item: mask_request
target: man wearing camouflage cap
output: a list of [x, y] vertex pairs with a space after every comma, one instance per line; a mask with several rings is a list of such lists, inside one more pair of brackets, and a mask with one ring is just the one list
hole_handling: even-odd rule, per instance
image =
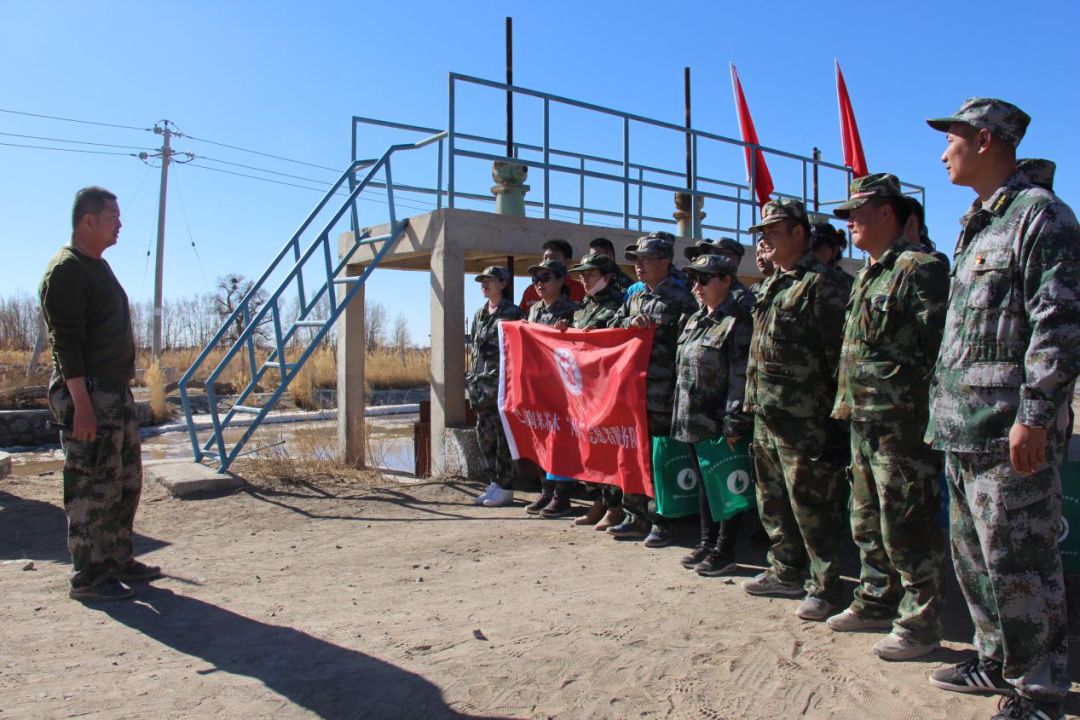
[[[745, 247], [733, 238], [722, 237], [717, 240], [704, 239], [684, 249], [684, 254], [687, 259], [692, 262], [698, 257], [704, 255], [718, 255], [726, 257], [733, 261], [737, 269], [745, 253]], [[755, 295], [749, 288], [739, 281], [736, 273], [730, 293], [736, 301], [748, 309], [752, 309], [755, 302]]]
[[951, 539], [955, 569], [975, 626], [976, 659], [934, 672], [929, 681], [939, 688], [962, 692], [995, 692], [1011, 696], [994, 718], [1063, 718], [1061, 702], [1068, 690], [1066, 614], [1061, 560], [1057, 544], [1061, 523], [1061, 465], [1073, 386], [1080, 368], [1080, 227], [1068, 206], [1017, 169], [1016, 150], [1030, 119], [1020, 108], [998, 99], [972, 98], [952, 116], [927, 121], [931, 127], [947, 134], [947, 147], [941, 158], [953, 184], [971, 187], [978, 197], [961, 221], [942, 347], [935, 370], [926, 440], [945, 453], [945, 467], [951, 498]]
[[[768, 570], [742, 585], [749, 594], [805, 597], [795, 612], [801, 619], [822, 621], [837, 610], [842, 591], [837, 562], [842, 528], [840, 447], [846, 437], [842, 424], [829, 419], [836, 388], [835, 375], [841, 342], [846, 296], [835, 276], [809, 251], [809, 220], [802, 202], [788, 199], [770, 200], [763, 208], [761, 222], [749, 230], [762, 233], [761, 242], [777, 271], [763, 282], [754, 312], [754, 331], [747, 373], [746, 409], [756, 415], [752, 451], [755, 464], [757, 497], [761, 519], [771, 541]], [[802, 577], [809, 560], [810, 576], [804, 587]]]
[[834, 214], [847, 222], [853, 244], [869, 256], [856, 278], [845, 325], [832, 418], [851, 422], [851, 531], [860, 552], [860, 581], [850, 608], [826, 621], [837, 632], [892, 628], [892, 632], [873, 646], [875, 653], [884, 660], [909, 660], [939, 649], [946, 565], [944, 532], [939, 522], [941, 454], [922, 443], [928, 415], [929, 378], [940, 346], [948, 292], [948, 270], [944, 263], [911, 243], [903, 234], [908, 207], [896, 177], [882, 172], [856, 179], [851, 184], [849, 200], [835, 209]]
[[[697, 309], [696, 303], [686, 288], [673, 281], [672, 270], [674, 236], [666, 232], [654, 232], [641, 238], [625, 250], [626, 259], [633, 262], [637, 276], [645, 285], [645, 290], [629, 296], [612, 320], [611, 327], [656, 328], [646, 375], [646, 406], [650, 436], [666, 437], [670, 435], [674, 385], [675, 353], [681, 319]], [[626, 519], [620, 524], [610, 528], [608, 532], [617, 537], [631, 538], [643, 536], [649, 528], [646, 518], [647, 497], [643, 496], [627, 496], [625, 500]], [[675, 539], [673, 530], [660, 515], [653, 515], [654, 524], [646, 539], [647, 547], [661, 547], [671, 544]]]

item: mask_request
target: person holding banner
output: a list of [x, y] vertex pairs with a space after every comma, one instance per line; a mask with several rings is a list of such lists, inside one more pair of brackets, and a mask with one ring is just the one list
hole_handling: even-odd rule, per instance
[[714, 516], [725, 514], [721, 497], [709, 499], [699, 452], [712, 441], [723, 441], [732, 451], [741, 439], [753, 432], [753, 417], [743, 410], [747, 360], [753, 327], [751, 313], [732, 292], [738, 268], [737, 262], [722, 254], [702, 254], [682, 270], [692, 282], [693, 292], [701, 308], [687, 319], [679, 340], [671, 437], [687, 444], [693, 468], [697, 470], [701, 537], [698, 545], [681, 563], [703, 576], [721, 576], [735, 569], [734, 548], [740, 513], [716, 522]]
[[[760, 517], [771, 542], [768, 569], [742, 585], [749, 594], [804, 598], [795, 612], [803, 620], [822, 621], [837, 611], [842, 594], [838, 560], [843, 525], [841, 492], [847, 436], [842, 423], [829, 418], [836, 392], [835, 376], [841, 343], [847, 293], [835, 275], [810, 252], [810, 223], [803, 203], [784, 197], [765, 203], [760, 223], [749, 230], [762, 233], [761, 242], [776, 267], [776, 273], [764, 281], [754, 313], [754, 330], [747, 372], [746, 409], [755, 414], [753, 452]], [[804, 584], [803, 575], [809, 563], [810, 577]]]
[[[685, 249], [684, 254], [687, 260], [692, 262], [701, 255], [721, 255], [733, 261], [737, 270], [745, 253], [745, 247], [735, 239], [728, 237], [722, 237], [718, 240], [704, 239]], [[741, 283], [736, 275], [733, 280], [731, 292], [736, 301], [751, 310], [755, 302], [755, 296], [748, 287]], [[689, 287], [693, 289], [692, 278], [688, 277]]]
[[[584, 299], [573, 315], [572, 321], [561, 320], [555, 326], [561, 329], [602, 329], [608, 327], [623, 302], [623, 284], [619, 279], [622, 274], [612, 256], [598, 251], [585, 256], [579, 264], [569, 270], [576, 274], [583, 287], [585, 295]], [[617, 485], [609, 484], [587, 483], [589, 495], [595, 499], [588, 512], [574, 521], [574, 525], [593, 525], [595, 530], [605, 530], [623, 520], [622, 497]]]
[[[528, 270], [535, 290], [540, 299], [530, 307], [528, 318], [528, 322], [552, 326], [571, 320], [578, 304], [567, 299], [566, 282], [567, 271], [563, 263], [553, 259], [546, 259], [537, 265], [531, 266]], [[565, 516], [571, 509], [570, 497], [571, 479], [558, 477], [548, 473], [541, 483], [542, 491], [538, 499], [526, 507], [526, 512], [534, 515], [539, 514], [546, 518], [556, 518]]]
[[474, 500], [476, 504], [491, 507], [505, 506], [513, 502], [514, 469], [498, 409], [499, 366], [500, 346], [498, 334], [498, 323], [503, 320], [521, 320], [523, 314], [510, 295], [510, 274], [506, 268], [490, 265], [475, 277], [487, 302], [474, 315], [471, 330], [471, 370], [466, 377], [466, 389], [477, 418], [476, 432], [482, 458], [490, 481], [485, 491]]
[[847, 221], [853, 244], [869, 256], [857, 277], [845, 325], [832, 418], [851, 421], [851, 530], [860, 551], [860, 579], [850, 607], [826, 622], [836, 632], [892, 629], [872, 649], [881, 659], [897, 661], [918, 658], [938, 649], [942, 631], [941, 616], [945, 600], [946, 542], [940, 520], [942, 455], [922, 442], [928, 416], [929, 381], [941, 342], [948, 294], [948, 266], [913, 243], [903, 234], [909, 208], [896, 176], [878, 172], [851, 181], [849, 200], [834, 209], [835, 216]]
[[[696, 303], [684, 285], [677, 283], [673, 271], [674, 236], [666, 232], [652, 232], [624, 250], [626, 259], [634, 263], [635, 272], [646, 289], [628, 296], [613, 320], [611, 326], [642, 329], [656, 327], [646, 377], [646, 404], [649, 434], [654, 437], [666, 437], [670, 435], [675, 374], [675, 359], [678, 331], [682, 318], [696, 310]], [[628, 495], [624, 500], [625, 517], [622, 523], [609, 528], [608, 532], [617, 538], [636, 539], [645, 536], [646, 547], [663, 547], [675, 542], [676, 536], [671, 524], [658, 514], [652, 513], [653, 524], [650, 530], [647, 495]]]

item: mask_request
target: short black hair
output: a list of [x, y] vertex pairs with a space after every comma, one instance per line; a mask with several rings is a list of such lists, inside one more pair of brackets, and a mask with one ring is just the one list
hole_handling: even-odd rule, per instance
[[925, 211], [921, 202], [913, 196], [905, 196], [905, 202], [908, 208], [908, 212], [909, 216], [914, 215], [919, 222], [920, 226], [925, 226]]
[[78, 191], [75, 196], [72, 213], [72, 226], [74, 230], [82, 217], [89, 214], [96, 215], [102, 212], [108, 202], [117, 200], [117, 195], [99, 186], [89, 186]]
[[613, 244], [610, 240], [604, 237], [596, 237], [589, 244], [589, 248], [601, 248], [614, 255], [615, 251]]
[[571, 245], [566, 240], [560, 239], [552, 239], [545, 242], [542, 247], [542, 250], [554, 250], [560, 252], [563, 256], [565, 260], [569, 260], [573, 258], [573, 251]]

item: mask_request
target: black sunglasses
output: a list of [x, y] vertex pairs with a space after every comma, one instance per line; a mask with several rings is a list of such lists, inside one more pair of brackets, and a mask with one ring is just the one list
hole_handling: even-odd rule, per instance
[[551, 280], [553, 276], [551, 273], [543, 273], [532, 276], [532, 283], [545, 283]]

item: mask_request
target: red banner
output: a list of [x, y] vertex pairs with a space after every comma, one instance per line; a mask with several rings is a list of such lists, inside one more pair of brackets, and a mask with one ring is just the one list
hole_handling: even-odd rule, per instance
[[853, 109], [844, 78], [838, 63], [836, 61], [836, 76], [843, 156], [844, 160], [843, 164], [852, 170], [853, 177], [858, 178], [868, 174], [868, 169]]
[[501, 350], [499, 406], [512, 458], [527, 458], [554, 475], [591, 482], [619, 485], [625, 492], [653, 496], [651, 477], [651, 441], [646, 420], [645, 381], [654, 329], [559, 330], [536, 323], [499, 322]]
[[[757, 196], [759, 207], [767, 203], [774, 188], [773, 182], [765, 161], [765, 157], [760, 147], [751, 151], [751, 147], [745, 147], [744, 151], [748, 181], [753, 180], [755, 192]], [[731, 70], [732, 82], [742, 141], [754, 145], [760, 145], [758, 138], [735, 66], [731, 64]]]

